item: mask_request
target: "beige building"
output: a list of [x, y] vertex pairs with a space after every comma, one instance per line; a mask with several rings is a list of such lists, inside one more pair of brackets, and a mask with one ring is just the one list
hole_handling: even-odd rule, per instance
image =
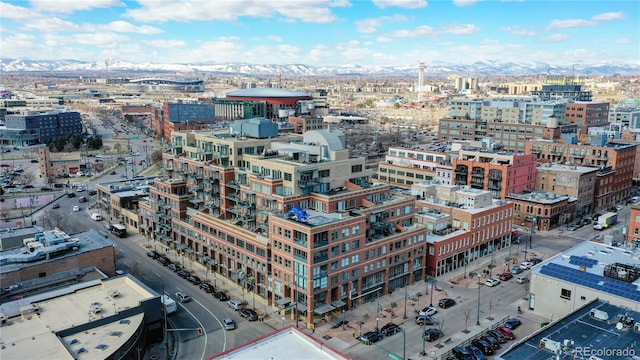
[[451, 176], [450, 156], [447, 152], [441, 152], [442, 148], [436, 149], [436, 145], [432, 145], [433, 149], [416, 146], [412, 147], [408, 146], [404, 147], [390, 146], [383, 162], [378, 163], [378, 180], [383, 182], [402, 187], [410, 188], [412, 184], [427, 181], [434, 180], [440, 175], [443, 179], [447, 179], [447, 168], [450, 182]]
[[559, 195], [567, 195], [577, 198], [576, 208], [577, 214], [571, 214], [570, 218], [563, 218], [564, 224], [578, 217], [592, 213], [594, 210], [594, 200], [598, 168], [592, 167], [575, 166], [547, 163], [539, 163], [536, 176], [536, 191], [549, 192]]

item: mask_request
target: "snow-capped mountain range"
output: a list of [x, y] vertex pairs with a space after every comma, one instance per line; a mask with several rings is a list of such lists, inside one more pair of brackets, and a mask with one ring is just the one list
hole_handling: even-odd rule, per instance
[[[172, 64], [150, 63], [134, 63], [108, 59], [104, 61], [92, 62], [73, 60], [34, 60], [1, 58], [0, 63], [0, 72], [73, 72], [77, 73], [98, 72], [150, 72], [161, 73], [165, 72], [198, 73], [275, 76], [281, 74], [285, 76], [403, 76], [416, 77], [418, 72], [417, 64], [393, 66], [353, 65], [315, 66], [303, 64], [285, 64], [214, 63]], [[498, 76], [541, 75], [545, 74], [586, 76], [601, 75], [640, 75], [640, 64], [625, 64], [607, 63], [573, 66], [557, 66], [545, 63], [522, 63], [491, 61], [479, 61], [471, 64], [454, 64], [438, 62], [426, 62], [425, 67], [425, 76], [443, 76], [455, 74], [463, 76]]]

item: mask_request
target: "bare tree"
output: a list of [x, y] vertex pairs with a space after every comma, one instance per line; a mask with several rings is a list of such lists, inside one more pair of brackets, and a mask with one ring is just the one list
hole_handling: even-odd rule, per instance
[[151, 155], [151, 159], [152, 163], [157, 164], [161, 162], [162, 162], [162, 151], [160, 150], [155, 150]]
[[470, 308], [465, 308], [463, 311], [463, 316], [465, 323], [465, 330], [463, 331], [467, 332], [468, 322], [470, 320], [471, 312], [472, 312]]
[[117, 152], [118, 156], [121, 154], [122, 146], [120, 143], [115, 143], [113, 147], [116, 152]]
[[27, 185], [32, 185], [35, 179], [35, 175], [34, 174], [29, 172], [30, 173], [23, 173], [21, 176], [21, 178], [24, 184]]
[[58, 211], [48, 208], [43, 211], [42, 216], [42, 222], [43, 227], [51, 229], [60, 228], [66, 227], [66, 220]]

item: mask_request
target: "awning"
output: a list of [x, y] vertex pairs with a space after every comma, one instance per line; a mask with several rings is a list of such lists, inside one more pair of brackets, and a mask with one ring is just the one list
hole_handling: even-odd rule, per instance
[[324, 304], [314, 309], [314, 313], [317, 315], [323, 315], [336, 309], [335, 308], [335, 307], [330, 304]]
[[282, 307], [290, 303], [291, 301], [292, 300], [288, 297], [283, 298], [278, 300], [276, 300], [276, 306], [281, 307]]
[[306, 313], [307, 309], [307, 305], [305, 304], [296, 304], [297, 312], [300, 313]]
[[333, 306], [336, 308], [338, 308], [342, 307], [346, 305], [346, 303], [341, 300], [334, 300], [336, 301], [332, 301], [331, 304]]

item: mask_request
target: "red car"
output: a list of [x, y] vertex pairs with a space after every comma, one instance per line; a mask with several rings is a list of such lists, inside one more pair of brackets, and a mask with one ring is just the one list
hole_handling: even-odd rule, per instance
[[515, 339], [515, 336], [511, 330], [507, 328], [501, 326], [497, 328], [496, 329], [496, 330], [504, 335], [507, 339], [511, 340]]
[[513, 276], [511, 273], [504, 273], [500, 275], [499, 279], [502, 281], [506, 281], [514, 277]]

